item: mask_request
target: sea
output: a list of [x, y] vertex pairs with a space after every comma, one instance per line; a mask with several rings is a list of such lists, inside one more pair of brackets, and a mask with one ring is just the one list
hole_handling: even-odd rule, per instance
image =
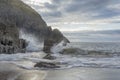
[[[3, 62], [8, 62], [13, 63], [21, 67], [29, 69], [40, 69], [33, 66], [38, 62], [42, 61], [51, 62], [59, 63], [60, 68], [55, 68], [58, 69], [72, 68], [79, 67], [97, 68], [111, 68], [120, 69], [120, 56], [117, 55], [120, 54], [120, 35], [117, 31], [117, 33], [114, 31], [78, 31], [70, 32], [66, 31], [68, 32], [63, 32], [64, 35], [69, 39], [71, 43], [69, 43], [66, 47], [62, 45], [62, 42], [56, 46], [55, 45], [52, 49], [53, 54], [51, 55], [56, 57], [56, 59], [54, 60], [41, 59], [46, 55], [40, 48], [40, 51], [28, 52], [24, 53], [10, 54], [0, 54], [0, 61]], [[85, 56], [79, 53], [74, 55], [75, 54], [70, 55], [69, 53], [67, 54], [60, 54], [59, 52], [63, 50], [65, 48], [77, 48], [83, 50], [87, 52], [92, 51], [102, 52], [104, 53], [106, 52], [112, 55], [113, 56], [104, 56], [100, 57], [92, 56]], [[34, 49], [35, 47], [29, 45], [30, 49]], [[30, 39], [30, 38], [31, 37], [27, 38]], [[39, 44], [35, 45], [38, 46], [38, 45]], [[40, 45], [43, 46], [43, 44]], [[33, 41], [32, 43], [34, 43]]]

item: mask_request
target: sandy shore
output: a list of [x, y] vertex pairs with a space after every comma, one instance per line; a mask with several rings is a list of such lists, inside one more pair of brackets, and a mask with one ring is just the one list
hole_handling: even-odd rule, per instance
[[45, 80], [120, 80], [120, 69], [112, 69], [98, 68], [71, 68], [73, 69], [58, 70], [51, 70], [49, 71], [47, 76]]
[[0, 80], [44, 80], [45, 76], [46, 76], [46, 72], [44, 71], [38, 70], [40, 71], [36, 70], [28, 70], [20, 68], [15, 65], [10, 63], [6, 63], [0, 62]]
[[0, 80], [120, 80], [120, 69], [114, 69], [98, 68], [73, 68], [69, 69], [57, 70], [44, 70], [46, 71], [40, 70], [29, 70], [23, 69], [19, 67], [14, 64], [10, 63], [6, 63], [0, 62]]

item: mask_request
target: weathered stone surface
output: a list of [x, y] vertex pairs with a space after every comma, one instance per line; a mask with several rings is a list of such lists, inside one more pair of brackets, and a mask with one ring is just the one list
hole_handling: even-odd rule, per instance
[[50, 53], [51, 52], [51, 48], [55, 45], [56, 45], [62, 41], [64, 41], [66, 44], [71, 42], [65, 37], [63, 35], [58, 29], [54, 29], [53, 32], [50, 28], [49, 31], [49, 32], [47, 37], [45, 38], [44, 43], [44, 47], [43, 51], [47, 53]]
[[[66, 42], [69, 42], [62, 34], [59, 30], [55, 29], [56, 30], [52, 30], [50, 26], [49, 28], [46, 23], [42, 18], [39, 13], [38, 13], [33, 9], [29, 6], [24, 3], [20, 0], [0, 0], [0, 22], [1, 22], [7, 25], [10, 24], [10, 25], [12, 24], [16, 25], [19, 29], [20, 30], [21, 30], [26, 34], [32, 34], [34, 36], [41, 42], [41, 40], [46, 40], [43, 42], [45, 42], [44, 46], [45, 46], [43, 50], [46, 52], [50, 52], [50, 48], [55, 44], [57, 44], [62, 40], [64, 39]], [[14, 31], [13, 29], [12, 31]], [[16, 36], [18, 36], [17, 34]], [[24, 53], [24, 50], [23, 51]]]
[[19, 33], [18, 28], [14, 25], [8, 25], [1, 23], [0, 24], [0, 53], [8, 53], [8, 54], [20, 52], [24, 52], [27, 50], [25, 50], [27, 45], [25, 40], [23, 39], [19, 39]]
[[34, 67], [45, 68], [60, 68], [60, 66], [58, 66], [54, 63], [42, 62], [37, 63]]
[[6, 24], [15, 24], [19, 29], [24, 31], [25, 33], [34, 35], [35, 36], [37, 37], [35, 38], [42, 39], [40, 38], [46, 36], [47, 29], [47, 25], [40, 15], [39, 13], [38, 13], [32, 8], [24, 3], [20, 0], [0, 0], [0, 22], [2, 22]]

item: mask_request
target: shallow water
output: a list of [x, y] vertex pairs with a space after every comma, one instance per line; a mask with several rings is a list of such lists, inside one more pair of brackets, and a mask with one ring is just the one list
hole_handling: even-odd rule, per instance
[[70, 47], [74, 47], [86, 50], [91, 50], [100, 51], [113, 52], [120, 52], [120, 42], [71, 42], [71, 43], [67, 45]]
[[71, 69], [57, 70], [51, 70], [49, 71], [47, 76], [45, 80], [120, 80], [120, 75], [119, 77], [120, 73], [120, 69], [113, 69], [99, 68], [73, 68]]
[[[23, 53], [14, 54], [10, 55], [4, 54], [0, 54], [0, 61], [5, 61], [14, 63], [18, 65], [26, 68], [33, 69], [35, 64], [38, 62], [43, 61], [49, 61], [53, 62], [60, 63], [61, 68], [60, 69], [76, 67], [87, 67], [108, 68], [120, 68], [120, 56], [117, 56], [115, 53], [119, 54], [120, 52], [120, 41], [119, 43], [120, 38], [119, 36], [115, 36], [115, 34], [112, 38], [111, 35], [107, 34], [103, 34], [83, 33], [68, 33], [64, 35], [72, 42], [66, 47], [63, 47], [61, 42], [59, 45], [55, 46], [51, 49], [54, 54], [52, 55], [56, 57], [58, 57], [54, 60], [46, 60], [41, 58], [46, 55], [45, 54], [45, 53], [41, 51], [39, 52], [34, 52], [22, 54]], [[110, 53], [112, 55], [111, 57], [106, 55], [104, 56], [99, 57], [95, 56], [83, 56], [79, 54], [77, 55], [72, 54], [75, 56], [67, 55], [63, 55], [59, 54], [59, 50], [60, 51], [64, 48], [77, 48], [82, 49], [86, 51], [99, 51], [104, 53], [105, 52]], [[34, 46], [30, 46], [32, 50], [33, 47]], [[106, 42], [107, 41], [109, 42]]]
[[0, 61], [3, 62], [8, 62], [13, 63], [21, 67], [23, 67], [29, 69], [37, 69], [33, 67], [35, 66], [34, 65], [38, 62], [43, 61], [47, 62], [51, 62], [60, 63], [57, 65], [62, 66], [59, 69], [71, 68], [76, 67], [88, 67], [97, 68], [95, 67], [100, 68], [107, 68], [120, 69], [120, 57], [115, 57], [117, 56], [113, 57], [92, 57], [74, 56], [75, 57], [68, 55], [54, 54], [54, 56], [58, 57], [54, 60], [52, 60], [42, 59], [43, 56], [45, 56], [45, 53], [39, 52], [37, 53], [29, 53], [23, 54], [21, 53], [9, 55], [5, 54], [1, 54], [0, 57]]

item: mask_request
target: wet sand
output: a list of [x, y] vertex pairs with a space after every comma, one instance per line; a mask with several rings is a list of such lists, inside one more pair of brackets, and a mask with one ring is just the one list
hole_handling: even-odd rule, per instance
[[46, 72], [41, 70], [37, 71], [39, 70], [28, 70], [20, 68], [17, 66], [13, 64], [9, 63], [4, 63], [0, 62], [0, 80], [44, 80], [45, 76], [46, 76]]
[[49, 71], [47, 76], [45, 80], [120, 80], [120, 69], [113, 69], [99, 68], [74, 68], [70, 69], [58, 70], [51, 70]]
[[43, 70], [45, 71], [41, 70], [29, 70], [23, 69], [19, 67], [14, 64], [10, 63], [4, 63], [0, 62], [0, 80], [120, 80], [120, 69], [114, 69], [98, 68], [73, 68], [69, 69], [57, 70]]

